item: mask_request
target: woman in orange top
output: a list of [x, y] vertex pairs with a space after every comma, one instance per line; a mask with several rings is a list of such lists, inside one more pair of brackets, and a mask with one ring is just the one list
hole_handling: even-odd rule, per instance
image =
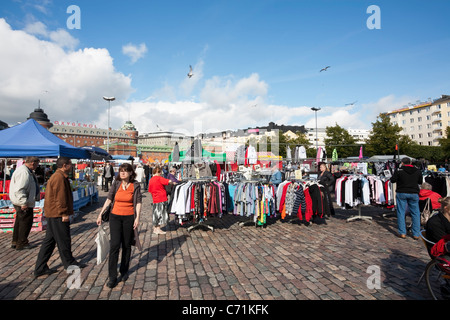
[[[119, 280], [127, 281], [131, 254], [131, 247], [134, 240], [134, 229], [138, 228], [142, 201], [142, 197], [140, 183], [135, 180], [136, 175], [131, 165], [126, 163], [119, 166], [119, 173], [110, 190], [104, 205], [97, 219], [97, 224], [101, 225], [101, 216], [111, 202], [113, 205], [109, 219], [110, 227], [110, 241], [109, 264], [108, 268], [109, 272], [109, 279], [107, 286], [111, 288], [115, 287]], [[116, 279], [118, 274], [117, 269], [119, 252], [122, 246], [122, 254], [120, 268], [120, 280]]]

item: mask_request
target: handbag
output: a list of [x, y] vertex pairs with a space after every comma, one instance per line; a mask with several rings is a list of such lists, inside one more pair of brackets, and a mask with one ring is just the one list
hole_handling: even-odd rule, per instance
[[97, 236], [95, 240], [97, 244], [97, 266], [105, 261], [110, 249], [110, 241], [109, 236], [105, 229], [103, 225], [98, 226], [98, 232]]
[[102, 222], [108, 222], [109, 220], [110, 215], [112, 208], [112, 203], [111, 203], [102, 214], [101, 217]]
[[113, 199], [112, 201], [102, 214], [101, 217], [102, 222], [108, 222], [109, 220], [110, 214], [114, 204], [115, 193], [117, 192], [116, 189], [116, 184], [114, 184], [113, 183], [112, 188], [115, 188], [114, 192], [112, 193], [113, 195]]
[[426, 225], [427, 222], [431, 215], [432, 210], [431, 209], [431, 201], [427, 200], [429, 201], [426, 201], [426, 204], [422, 212], [421, 213], [420, 219], [421, 221], [421, 225]]

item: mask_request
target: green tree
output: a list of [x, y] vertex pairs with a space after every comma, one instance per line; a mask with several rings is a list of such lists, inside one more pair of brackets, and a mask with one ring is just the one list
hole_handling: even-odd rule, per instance
[[337, 152], [340, 159], [352, 156], [358, 156], [360, 146], [356, 144], [356, 139], [345, 129], [341, 127], [336, 123], [335, 126], [326, 126], [326, 134], [327, 138], [324, 139], [325, 145], [327, 151], [331, 157], [331, 153], [335, 148]]
[[439, 139], [439, 141], [443, 155], [442, 155], [444, 159], [446, 159], [450, 158], [450, 128], [448, 125], [446, 128], [445, 134], [445, 138], [443, 138]]
[[408, 137], [400, 134], [402, 128], [396, 124], [391, 123], [388, 115], [384, 114], [380, 114], [372, 125], [372, 130], [367, 140], [365, 149], [368, 155], [392, 155], [397, 154], [396, 145], [398, 145], [400, 153], [407, 154], [407, 151], [413, 146], [418, 144], [414, 142]]

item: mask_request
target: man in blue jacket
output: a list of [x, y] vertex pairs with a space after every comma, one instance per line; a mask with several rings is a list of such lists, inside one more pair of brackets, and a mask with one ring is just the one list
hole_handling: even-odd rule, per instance
[[412, 230], [413, 238], [417, 240], [420, 236], [420, 219], [419, 198], [420, 186], [423, 181], [423, 177], [421, 171], [411, 164], [411, 159], [406, 157], [402, 159], [400, 167], [395, 172], [390, 180], [392, 183], [396, 183], [396, 193], [397, 213], [398, 233], [400, 238], [406, 238], [406, 230], [405, 217], [406, 203], [408, 206], [412, 220]]

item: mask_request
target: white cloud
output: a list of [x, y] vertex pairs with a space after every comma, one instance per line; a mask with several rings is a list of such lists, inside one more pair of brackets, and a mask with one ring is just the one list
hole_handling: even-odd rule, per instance
[[147, 52], [148, 51], [146, 46], [145, 43], [142, 43], [138, 46], [137, 46], [130, 43], [128, 44], [123, 46], [122, 49], [122, 53], [130, 58], [132, 64], [136, 63], [139, 59], [143, 58]]
[[415, 103], [418, 98], [410, 96], [397, 97], [392, 94], [381, 98], [377, 101], [367, 103], [362, 105], [362, 107], [368, 114], [374, 122], [376, 118], [380, 113], [391, 111], [402, 108], [410, 103]]
[[[317, 118], [317, 126], [320, 128], [324, 128], [328, 126], [334, 126], [337, 124], [342, 127], [346, 129], [352, 128], [355, 129], [369, 129], [366, 124], [361, 118], [361, 112], [353, 110], [355, 108], [340, 108], [326, 107], [318, 111]], [[315, 128], [315, 116], [305, 123], [305, 127], [311, 128]]]
[[[42, 40], [33, 35], [21, 30], [12, 30], [4, 19], [0, 19], [0, 38], [2, 42], [0, 50], [0, 100], [1, 120], [11, 124], [24, 121], [37, 106], [39, 99], [42, 107], [52, 121], [76, 121], [97, 124], [106, 127], [107, 104], [101, 97], [106, 96], [115, 96], [117, 106], [127, 99], [133, 90], [131, 86], [131, 78], [115, 71], [112, 58], [106, 49], [85, 48], [81, 50], [66, 52], [61, 44], [62, 39], [51, 41]], [[53, 34], [40, 24], [35, 24], [32, 30], [36, 35], [40, 32], [46, 35]], [[112, 112], [111, 124], [118, 128], [124, 123], [123, 119], [117, 119]]]
[[68, 32], [64, 29], [59, 29], [55, 31], [49, 31], [46, 25], [39, 21], [34, 22], [30, 23], [25, 26], [24, 31], [29, 34], [39, 36], [52, 42], [63, 48], [73, 51], [79, 44], [79, 40], [75, 38]]
[[[0, 108], [2, 112], [2, 120], [10, 124], [25, 120], [37, 105], [37, 101], [41, 99], [41, 105], [52, 121], [76, 121], [95, 124], [104, 129], [107, 124], [107, 102], [102, 99], [103, 96], [115, 96], [116, 100], [111, 105], [111, 127], [119, 129], [128, 118], [132, 121], [141, 133], [150, 132], [157, 130], [156, 124], [163, 130], [173, 130], [193, 135], [202, 131], [211, 132], [267, 125], [271, 121], [280, 124], [293, 124], [315, 127], [314, 113], [308, 105], [293, 106], [277, 105], [269, 101], [269, 86], [256, 72], [240, 79], [232, 75], [224, 76], [213, 76], [205, 79], [204, 71], [205, 61], [202, 56], [194, 66], [194, 77], [190, 78], [186, 77], [174, 86], [166, 81], [146, 99], [142, 101], [128, 101], [133, 89], [131, 85], [131, 77], [116, 71], [110, 54], [107, 49], [97, 48], [85, 48], [74, 51], [66, 51], [68, 47], [73, 47], [78, 40], [60, 31], [51, 31], [41, 22], [30, 23], [24, 30], [12, 30], [4, 19], [0, 19], [0, 37], [2, 44], [0, 51]], [[407, 97], [398, 98], [391, 95], [382, 98], [375, 102], [359, 106], [335, 107], [324, 107], [318, 114], [318, 127], [332, 126], [336, 123], [345, 128], [371, 128], [364, 121], [364, 117], [373, 121], [378, 113], [394, 109], [415, 100]], [[136, 62], [146, 51], [145, 43], [138, 46], [130, 45], [137, 50], [125, 50]], [[191, 94], [198, 89], [198, 98]]]

